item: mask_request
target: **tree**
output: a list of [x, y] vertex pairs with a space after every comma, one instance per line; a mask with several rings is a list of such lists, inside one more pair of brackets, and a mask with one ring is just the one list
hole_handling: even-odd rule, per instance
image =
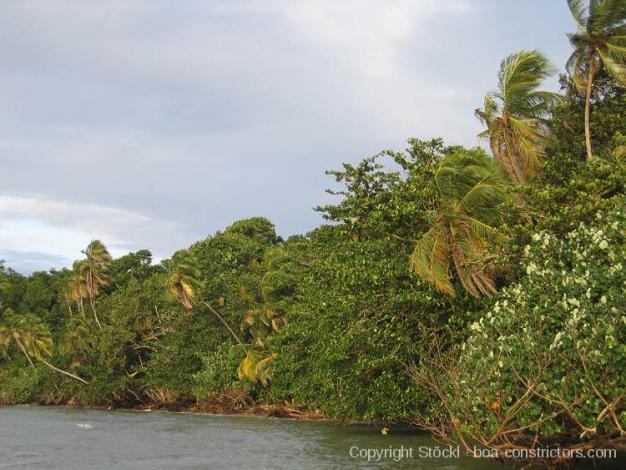
[[53, 343], [50, 333], [46, 325], [35, 316], [31, 314], [15, 315], [8, 310], [4, 324], [0, 326], [0, 345], [7, 348], [13, 343], [17, 346], [27, 359], [30, 365], [34, 367], [33, 358], [40, 361], [50, 369], [74, 379], [84, 384], [88, 384], [88, 382], [76, 375], [58, 368], [50, 363], [45, 358], [51, 356]]
[[187, 310], [191, 310], [197, 301], [197, 288], [199, 285], [200, 271], [195, 260], [189, 253], [180, 251], [174, 255], [169, 275], [167, 281], [167, 289], [171, 296], [180, 302], [181, 305]]
[[80, 271], [85, 282], [85, 286], [90, 302], [96, 323], [101, 330], [102, 326], [98, 318], [95, 305], [95, 299], [100, 293], [102, 289], [110, 283], [110, 277], [108, 273], [112, 258], [103, 243], [98, 240], [93, 240], [83, 252], [87, 258], [80, 264]]
[[497, 219], [497, 205], [504, 201], [506, 185], [492, 161], [480, 150], [458, 152], [442, 160], [435, 174], [435, 181], [440, 197], [439, 207], [434, 214], [434, 222], [432, 226], [417, 243], [410, 259], [410, 264], [417, 275], [434, 286], [436, 290], [451, 296], [456, 294], [451, 278], [449, 268], [451, 261], [464, 288], [475, 297], [482, 295], [493, 295], [496, 291], [494, 280], [486, 262], [489, 256], [490, 243], [502, 238], [497, 229], [488, 224]]
[[65, 299], [71, 314], [71, 302], [75, 303], [79, 313], [84, 317], [84, 309], [83, 300], [87, 298], [88, 296], [85, 280], [80, 274], [80, 262], [74, 262], [74, 273], [70, 278], [67, 285], [67, 290], [65, 295]]
[[[190, 311], [198, 301], [197, 289], [202, 284], [199, 279], [201, 275], [195, 258], [188, 252], [181, 251], [175, 254], [167, 281], [167, 289], [171, 296], [179, 301], [186, 310]], [[237, 343], [241, 345], [241, 340], [232, 329], [221, 315], [206, 301], [202, 301], [209, 311], [218, 318], [231, 334]]]
[[552, 73], [552, 68], [544, 55], [535, 50], [523, 50], [509, 56], [503, 60], [500, 67], [498, 88], [485, 96], [483, 108], [476, 110], [475, 114], [488, 128], [478, 136], [488, 139], [493, 156], [515, 184], [524, 184], [527, 179], [536, 175], [545, 156], [544, 146], [550, 135], [547, 120], [554, 105], [559, 99], [559, 94], [538, 90], [539, 84]]
[[4, 269], [4, 264], [3, 260], [0, 260], [0, 310], [3, 306], [2, 303], [1, 294], [9, 287], [9, 283], [8, 276], [5, 274]]
[[579, 91], [585, 90], [585, 141], [588, 160], [593, 158], [591, 139], [590, 121], [592, 92], [595, 78], [599, 71], [604, 68], [610, 75], [623, 85], [626, 85], [626, 0], [568, 0], [568, 5], [579, 31], [568, 35], [571, 44], [574, 49], [566, 64], [566, 68]]

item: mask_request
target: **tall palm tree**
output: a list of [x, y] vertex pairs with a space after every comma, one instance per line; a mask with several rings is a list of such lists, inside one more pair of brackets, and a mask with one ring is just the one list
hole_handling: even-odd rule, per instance
[[89, 382], [74, 374], [56, 367], [45, 359], [52, 355], [52, 350], [53, 342], [48, 328], [35, 316], [31, 314], [19, 315], [15, 315], [10, 311], [5, 314], [7, 324], [0, 325], [0, 346], [7, 348], [13, 343], [17, 346], [27, 359], [30, 365], [34, 367], [33, 358], [40, 361], [50, 369], [79, 381], [85, 384]]
[[621, 84], [626, 86], [626, 0], [568, 0], [568, 5], [579, 31], [568, 35], [570, 42], [574, 49], [566, 64], [566, 68], [579, 92], [585, 89], [585, 140], [588, 159], [593, 157], [592, 151], [590, 121], [592, 92], [594, 79], [599, 71], [603, 68]]
[[536, 175], [545, 156], [544, 146], [549, 137], [547, 119], [553, 106], [559, 98], [559, 94], [538, 90], [541, 82], [553, 72], [547, 59], [538, 51], [523, 50], [507, 57], [501, 63], [497, 89], [486, 95], [483, 108], [476, 110], [476, 115], [487, 128], [479, 136], [488, 140], [494, 157], [515, 184], [524, 184], [528, 178]]
[[[179, 301], [183, 308], [190, 311], [198, 301], [197, 290], [202, 284], [200, 280], [201, 273], [197, 265], [196, 259], [188, 252], [179, 252], [174, 256], [167, 282], [167, 289], [171, 296]], [[220, 314], [206, 301], [201, 302], [227, 329], [238, 344], [241, 344], [241, 340]]]
[[71, 314], [71, 307], [70, 305], [72, 302], [76, 304], [77, 310], [83, 317], [85, 317], [83, 300], [88, 298], [88, 294], [85, 280], [82, 276], [81, 271], [82, 262], [78, 261], [74, 263], [74, 274], [69, 278], [67, 286], [66, 296], [66, 301]]
[[102, 242], [98, 240], [93, 240], [83, 252], [86, 258], [80, 266], [81, 273], [85, 282], [85, 286], [88, 295], [95, 320], [99, 328], [103, 329], [97, 315], [95, 303], [95, 299], [100, 293], [102, 289], [110, 283], [110, 277], [108, 273], [112, 259], [108, 251]]
[[492, 160], [480, 151], [465, 151], [443, 158], [435, 174], [435, 180], [439, 193], [439, 207], [434, 214], [432, 227], [417, 243], [410, 259], [410, 265], [419, 277], [428, 282], [441, 292], [451, 296], [456, 295], [451, 277], [450, 264], [452, 264], [463, 287], [473, 296], [493, 295], [496, 291], [491, 269], [488, 264], [491, 244], [503, 238], [492, 224], [498, 219], [497, 206], [506, 198], [506, 183]]

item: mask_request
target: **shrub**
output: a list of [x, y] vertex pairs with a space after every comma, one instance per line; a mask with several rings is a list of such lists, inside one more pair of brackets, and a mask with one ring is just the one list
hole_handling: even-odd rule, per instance
[[237, 369], [245, 355], [245, 351], [243, 347], [239, 346], [234, 346], [224, 343], [219, 346], [213, 351], [207, 355], [202, 359], [203, 367], [201, 371], [194, 375], [195, 383], [193, 391], [195, 396], [201, 400], [206, 398], [217, 392], [230, 389], [244, 389], [250, 386], [245, 382], [240, 382], [237, 376]]
[[469, 445], [474, 442], [497, 451], [515, 445], [529, 446], [552, 444], [581, 448], [616, 446], [625, 443], [626, 411], [623, 400], [626, 381], [623, 371], [626, 366], [626, 266], [626, 216], [623, 198], [615, 198], [617, 210], [597, 213], [594, 223], [583, 223], [560, 240], [547, 231], [536, 233], [524, 251], [525, 276], [501, 292], [495, 304], [476, 322], [471, 325], [469, 338], [447, 357], [435, 348], [430, 359], [414, 370], [417, 379], [440, 396], [452, 427], [448, 430], [430, 421], [431, 425], [446, 436]]

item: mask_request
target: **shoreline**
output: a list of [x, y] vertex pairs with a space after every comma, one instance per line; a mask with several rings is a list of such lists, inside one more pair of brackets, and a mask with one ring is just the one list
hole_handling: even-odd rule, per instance
[[291, 421], [320, 422], [348, 426], [378, 427], [387, 431], [391, 429], [415, 432], [415, 433], [433, 435], [433, 433], [413, 422], [406, 420], [393, 421], [342, 419], [332, 418], [321, 413], [302, 411], [282, 405], [260, 403], [246, 407], [228, 410], [217, 410], [206, 407], [202, 404], [174, 405], [152, 404], [145, 406], [101, 406], [93, 405], [87, 406], [68, 404], [50, 404], [33, 402], [31, 403], [3, 404], [0, 408], [23, 407], [58, 408], [70, 410], [122, 411], [146, 413], [167, 413], [230, 417], [250, 417], [262, 419], [274, 419]]

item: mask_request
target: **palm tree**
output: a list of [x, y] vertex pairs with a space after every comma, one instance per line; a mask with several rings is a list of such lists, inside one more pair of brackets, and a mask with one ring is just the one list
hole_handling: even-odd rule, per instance
[[[179, 252], [173, 257], [173, 261], [167, 281], [167, 289], [171, 296], [179, 301], [186, 310], [190, 311], [198, 301], [197, 291], [201, 284], [200, 278], [201, 274], [195, 258], [188, 252]], [[218, 318], [231, 334], [237, 343], [241, 345], [241, 340], [232, 329], [221, 315], [206, 301], [201, 301], [212, 314]]]
[[626, 85], [626, 0], [568, 0], [568, 5], [579, 31], [568, 35], [570, 42], [574, 49], [566, 64], [566, 68], [573, 80], [574, 84], [579, 91], [585, 90], [585, 140], [588, 160], [593, 157], [592, 151], [590, 122], [592, 89], [594, 80], [598, 72], [603, 68], [622, 85]]
[[4, 313], [8, 324], [0, 325], [0, 345], [7, 348], [13, 343], [17, 346], [27, 359], [30, 365], [34, 367], [33, 358], [40, 361], [50, 369], [79, 381], [84, 384], [88, 384], [88, 382], [76, 375], [56, 367], [44, 358], [51, 356], [53, 343], [49, 330], [37, 317], [31, 314], [19, 315], [15, 315], [10, 310]]
[[85, 317], [83, 300], [88, 298], [88, 294], [85, 280], [80, 273], [82, 269], [81, 266], [82, 262], [78, 261], [74, 263], [74, 271], [76, 274], [72, 275], [69, 280], [67, 286], [67, 290], [65, 296], [71, 315], [71, 302], [75, 303], [78, 311], [83, 317]]
[[433, 285], [437, 290], [453, 297], [455, 292], [449, 268], [451, 261], [462, 285], [474, 297], [493, 295], [496, 291], [491, 269], [487, 262], [490, 256], [490, 244], [504, 237], [490, 224], [498, 219], [496, 206], [505, 199], [506, 182], [498, 172], [493, 161], [479, 150], [459, 152], [443, 159], [435, 173], [435, 180], [440, 196], [439, 208], [434, 214], [432, 227], [419, 240], [410, 258], [410, 265], [419, 277]]
[[111, 282], [108, 273], [112, 258], [103, 243], [98, 240], [93, 240], [83, 252], [87, 258], [80, 264], [80, 271], [85, 282], [85, 287], [88, 295], [95, 320], [101, 330], [102, 326], [98, 318], [95, 305], [95, 299], [100, 293], [102, 288], [106, 287]]
[[487, 128], [479, 137], [488, 139], [493, 156], [515, 184], [524, 184], [528, 178], [536, 175], [545, 156], [544, 146], [549, 137], [547, 119], [553, 106], [559, 98], [559, 94], [537, 90], [542, 81], [552, 73], [552, 69], [547, 59], [540, 52], [523, 50], [509, 56], [503, 60], [500, 66], [498, 88], [485, 96], [483, 108], [476, 110], [476, 115]]
[[167, 287], [168, 291], [173, 298], [177, 299], [186, 310], [192, 309], [197, 300], [197, 295], [196, 291], [200, 284], [199, 279], [201, 275], [200, 271], [194, 258], [186, 252], [179, 252], [174, 257], [173, 262], [167, 282]]

